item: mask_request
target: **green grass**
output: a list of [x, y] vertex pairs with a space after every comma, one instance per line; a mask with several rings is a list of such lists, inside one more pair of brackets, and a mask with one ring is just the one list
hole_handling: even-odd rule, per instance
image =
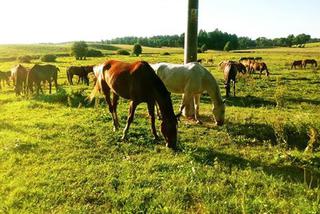
[[[145, 60], [149, 62], [166, 62], [183, 63], [183, 49], [161, 49], [145, 48], [146, 52], [139, 57], [114, 55], [101, 58], [90, 58], [84, 61], [76, 61], [70, 57], [59, 57], [55, 64], [60, 68], [59, 79], [60, 88], [57, 93], [29, 97], [16, 97], [12, 87], [4, 87], [0, 92], [0, 213], [107, 213], [111, 212], [186, 213], [319, 213], [320, 193], [319, 188], [320, 176], [320, 152], [303, 152], [309, 140], [310, 128], [320, 131], [320, 86], [320, 72], [311, 70], [289, 70], [290, 62], [295, 59], [311, 58], [320, 59], [320, 53], [316, 47], [297, 52], [292, 49], [259, 50], [255, 53], [242, 54], [211, 51], [205, 54], [200, 54], [198, 58], [214, 58], [214, 65], [204, 64], [219, 81], [221, 92], [225, 94], [223, 86], [223, 75], [216, 66], [220, 60], [231, 59], [237, 60], [242, 56], [261, 56], [268, 65], [271, 74], [270, 78], [256, 75], [239, 77], [237, 85], [237, 97], [232, 97], [226, 101], [226, 124], [220, 128], [213, 125], [210, 100], [206, 93], [201, 97], [200, 115], [203, 125], [184, 119], [179, 124], [179, 152], [174, 152], [164, 146], [164, 140], [154, 142], [150, 129], [150, 125], [145, 104], [139, 105], [134, 121], [129, 131], [129, 141], [121, 142], [121, 131], [112, 133], [112, 121], [108, 109], [102, 99], [96, 104], [87, 104], [85, 99], [92, 89], [92, 84], [88, 87], [80, 85], [70, 86], [66, 84], [65, 69], [71, 65], [98, 64], [111, 57], [126, 61]], [[120, 99], [118, 112], [122, 128], [124, 127], [128, 110], [128, 101]], [[174, 109], [178, 112], [181, 96], [172, 94]], [[0, 64], [0, 70], [8, 70], [18, 62], [5, 62]], [[25, 53], [32, 55], [37, 54], [27, 48]], [[164, 51], [172, 52], [170, 56], [161, 56]], [[7, 54], [4, 47], [0, 48], [3, 57]], [[118, 46], [130, 50], [131, 46]], [[37, 60], [25, 66], [31, 67]], [[277, 102], [283, 105], [276, 106]]]

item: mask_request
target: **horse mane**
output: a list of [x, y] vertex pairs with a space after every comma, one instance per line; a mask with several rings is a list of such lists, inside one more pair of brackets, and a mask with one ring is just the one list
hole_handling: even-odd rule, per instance
[[149, 79], [152, 83], [152, 84], [156, 85], [159, 90], [158, 91], [161, 95], [166, 96], [170, 96], [170, 93], [165, 86], [162, 80], [158, 76], [152, 67], [145, 61], [141, 61], [141, 63], [146, 69], [150, 71], [150, 72], [147, 73], [150, 75]]
[[[176, 119], [173, 108], [171, 97], [170, 98], [171, 93], [168, 91], [163, 82], [150, 65], [150, 64], [145, 61], [141, 61], [140, 64], [142, 65], [141, 68], [145, 68], [148, 72], [144, 72], [148, 74], [147, 78], [151, 83], [154, 87], [151, 87], [154, 89], [153, 93], [155, 94], [154, 98], [156, 99], [155, 100], [158, 104], [162, 115], [166, 115], [167, 116], [169, 120], [173, 120], [176, 121]], [[162, 118], [165, 119], [165, 117]]]

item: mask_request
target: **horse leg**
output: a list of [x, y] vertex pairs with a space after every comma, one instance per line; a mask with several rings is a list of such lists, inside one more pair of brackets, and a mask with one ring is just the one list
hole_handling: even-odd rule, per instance
[[55, 89], [56, 87], [56, 94], [58, 90], [57, 78], [56, 76], [54, 79]]
[[126, 139], [127, 134], [131, 123], [132, 123], [134, 116], [135, 111], [137, 106], [137, 103], [133, 101], [131, 101], [130, 104], [129, 113], [126, 126], [125, 127], [123, 131], [123, 135], [121, 139], [123, 140]]
[[113, 112], [115, 120], [114, 121], [114, 125], [116, 128], [117, 129], [118, 129], [120, 125], [119, 126], [119, 122], [117, 114], [117, 108], [119, 97], [117, 94], [113, 93], [112, 106]]
[[51, 79], [47, 81], [49, 81], [49, 94], [51, 94], [52, 84]]
[[183, 110], [185, 107], [188, 102], [189, 104], [189, 102], [192, 97], [191, 98], [191, 94], [188, 93], [184, 93], [182, 96], [182, 101], [180, 106], [179, 113], [175, 116], [179, 119], [182, 114]]
[[224, 86], [226, 90], [226, 97], [228, 98], [230, 95], [230, 81], [228, 80], [224, 85]]
[[89, 80], [88, 76], [86, 76], [84, 77], [85, 83], [88, 87], [89, 85]]
[[103, 93], [105, 97], [105, 99], [109, 107], [109, 112], [111, 113], [113, 121], [113, 128], [114, 126], [113, 131], [114, 131], [118, 130], [118, 126], [116, 125], [116, 121], [115, 114], [112, 112], [114, 112], [112, 103], [110, 97], [110, 89], [106, 82], [101, 82], [101, 88]]
[[236, 95], [236, 81], [233, 81], [233, 86], [234, 98]]
[[193, 101], [194, 99], [195, 114], [194, 116], [197, 124], [202, 124], [202, 123], [199, 119], [199, 112], [200, 98], [201, 94], [196, 94], [195, 96], [194, 94]]
[[153, 101], [151, 102], [150, 100], [147, 104], [148, 110], [149, 116], [150, 114], [151, 126], [152, 132], [156, 140], [158, 140], [159, 137], [158, 137], [155, 126], [155, 112], [154, 114], [155, 102]]
[[155, 103], [155, 106], [157, 114], [159, 120], [162, 120], [162, 116], [158, 105], [159, 104]]

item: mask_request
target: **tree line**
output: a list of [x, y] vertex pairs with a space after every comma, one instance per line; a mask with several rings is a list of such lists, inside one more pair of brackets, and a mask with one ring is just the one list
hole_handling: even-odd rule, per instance
[[[316, 42], [320, 41], [320, 39], [311, 38], [311, 36], [303, 33], [298, 35], [294, 35], [292, 34], [285, 37], [271, 39], [264, 37], [260, 37], [256, 39], [252, 39], [248, 37], [239, 37], [235, 34], [230, 34], [226, 32], [223, 32], [218, 29], [210, 32], [204, 30], [200, 30], [198, 34], [198, 42], [199, 48], [204, 46], [208, 49], [219, 50], [229, 50], [246, 49], [259, 48], [282, 47], [291, 47], [295, 46], [304, 47], [304, 44], [310, 42]], [[155, 47], [184, 47], [184, 34], [180, 35], [169, 35], [146, 37], [125, 37], [117, 38], [109, 40], [102, 41], [103, 43], [114, 44], [126, 44], [133, 45], [138, 43], [144, 46]]]

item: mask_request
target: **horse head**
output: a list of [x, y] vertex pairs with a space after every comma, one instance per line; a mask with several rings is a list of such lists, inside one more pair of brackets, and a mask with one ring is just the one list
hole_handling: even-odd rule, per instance
[[163, 121], [161, 124], [161, 132], [163, 135], [165, 139], [166, 143], [169, 148], [171, 148], [175, 149], [177, 144], [177, 120], [175, 117], [173, 120], [167, 121]]
[[225, 105], [223, 100], [223, 104], [220, 106], [219, 107], [219, 108], [215, 106], [214, 106], [212, 110], [216, 121], [216, 125], [221, 126], [224, 124], [225, 114]]

